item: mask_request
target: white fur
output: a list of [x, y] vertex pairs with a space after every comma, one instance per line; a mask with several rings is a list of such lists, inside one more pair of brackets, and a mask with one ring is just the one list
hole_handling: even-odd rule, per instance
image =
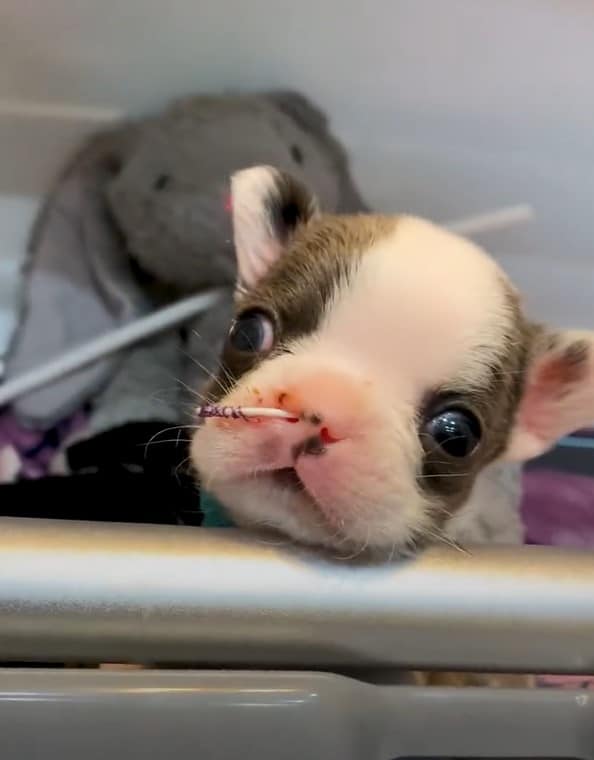
[[496, 462], [486, 468], [477, 478], [471, 494], [465, 505], [458, 511], [445, 527], [445, 535], [463, 546], [477, 544], [488, 544], [492, 543], [511, 545], [523, 542], [523, 528], [519, 510], [521, 494], [521, 466], [516, 464]]
[[399, 393], [415, 404], [428, 389], [446, 383], [459, 384], [465, 388], [482, 383], [492, 361], [503, 348], [502, 338], [511, 320], [501, 274], [495, 263], [474, 244], [427, 222], [407, 217], [399, 219], [393, 234], [377, 243], [364, 257], [351, 286], [340, 289], [322, 327], [316, 335], [302, 342], [301, 349], [323, 354], [330, 350], [340, 352], [341, 356], [352, 355], [370, 374], [397, 384]]

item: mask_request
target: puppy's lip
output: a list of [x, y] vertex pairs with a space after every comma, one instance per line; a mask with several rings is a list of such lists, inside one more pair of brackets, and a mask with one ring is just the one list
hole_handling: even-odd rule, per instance
[[256, 481], [268, 484], [273, 491], [269, 501], [273, 509], [275, 504], [273, 494], [278, 493], [279, 495], [284, 492], [290, 497], [291, 509], [302, 509], [311, 516], [316, 518], [317, 523], [321, 519], [323, 523], [327, 523], [328, 530], [335, 530], [335, 526], [326, 513], [324, 509], [317, 501], [293, 467], [286, 467], [270, 470], [263, 470], [247, 475], [241, 475], [232, 479], [236, 485], [248, 487]]
[[298, 497], [303, 506], [307, 505], [308, 509], [323, 514], [323, 511], [293, 466], [276, 469], [258, 473], [257, 478], [265, 480], [272, 484], [274, 488], [287, 492]]

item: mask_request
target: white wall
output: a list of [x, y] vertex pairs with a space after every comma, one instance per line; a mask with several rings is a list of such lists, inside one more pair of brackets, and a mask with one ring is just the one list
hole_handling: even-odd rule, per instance
[[192, 91], [283, 86], [301, 89], [329, 111], [335, 128], [351, 150], [356, 176], [369, 201], [379, 209], [413, 211], [441, 220], [504, 204], [529, 201], [537, 208], [538, 222], [527, 228], [490, 238], [491, 247], [526, 291], [534, 314], [562, 323], [594, 326], [594, 277], [592, 200], [594, 196], [594, 3], [589, 0], [337, 0], [60, 0], [2, 0], [0, 7], [0, 191], [6, 198], [0, 209], [0, 243], [5, 255], [18, 249], [35, 201], [71, 146], [88, 130], [125, 112], [140, 113], [160, 106], [167, 98]]

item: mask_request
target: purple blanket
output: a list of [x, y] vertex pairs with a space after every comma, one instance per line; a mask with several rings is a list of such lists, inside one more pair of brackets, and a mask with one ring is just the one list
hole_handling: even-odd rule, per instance
[[594, 478], [547, 469], [525, 471], [523, 481], [524, 494], [522, 505], [523, 518], [526, 528], [526, 541], [531, 544], [550, 545], [569, 547], [594, 548]]
[[47, 431], [39, 431], [22, 427], [10, 412], [0, 413], [0, 482], [10, 482], [22, 478], [32, 479], [43, 477], [49, 473], [53, 460], [62, 449], [69, 437], [83, 428], [86, 422], [85, 412], [80, 412]]

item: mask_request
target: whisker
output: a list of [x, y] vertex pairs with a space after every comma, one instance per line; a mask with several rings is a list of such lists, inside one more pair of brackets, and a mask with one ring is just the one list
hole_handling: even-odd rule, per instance
[[369, 545], [371, 528], [368, 525], [367, 532], [367, 536], [360, 549], [347, 556], [339, 557], [340, 560], [345, 561], [351, 561], [355, 559], [364, 554], [367, 549]]
[[178, 464], [175, 469], [174, 474], [174, 476], [179, 485], [180, 482], [179, 479], [179, 471], [181, 467], [186, 465], [189, 460], [190, 462], [191, 456], [188, 456], [180, 462]]
[[429, 528], [425, 528], [424, 531], [426, 535], [445, 545], [458, 551], [470, 557], [470, 553], [463, 547], [452, 539], [448, 537], [443, 533], [441, 531], [437, 532], [433, 531]]
[[[204, 394], [199, 391], [198, 389], [190, 387], [189, 385], [179, 378], [173, 377], [173, 380], [180, 385], [193, 397], [203, 401], [204, 399]], [[225, 394], [227, 391], [224, 391]]]
[[[170, 388], [165, 388], [157, 389], [152, 392], [149, 397], [152, 400], [162, 403], [176, 403], [177, 399], [174, 397], [177, 397], [178, 393], [177, 389]], [[171, 398], [169, 399], [165, 397], [165, 394], [170, 394]]]
[[[225, 366], [221, 363], [221, 357], [218, 351], [208, 342], [204, 338], [197, 330], [193, 329], [192, 332], [199, 340], [204, 347], [209, 351], [214, 358], [218, 367], [226, 376], [227, 381], [232, 385], [234, 384], [234, 380]], [[196, 364], [195, 357], [190, 357]], [[200, 366], [206, 371], [208, 371], [202, 365], [198, 364]]]
[[144, 444], [139, 444], [145, 446], [145, 448], [149, 446], [153, 446], [164, 443], [174, 443], [178, 444], [183, 443], [191, 443], [193, 439], [172, 438], [168, 439], [150, 441]]
[[[221, 378], [197, 359], [186, 351], [182, 351], [185, 357], [191, 361], [191, 362], [205, 373], [207, 377], [217, 384], [223, 394], [227, 395], [231, 389], [231, 386], [225, 386]], [[222, 366], [219, 368], [223, 369]]]
[[177, 425], [175, 426], [171, 426], [159, 431], [153, 435], [145, 445], [145, 449], [144, 456], [146, 459], [147, 450], [148, 446], [159, 436], [165, 433], [178, 430], [179, 429], [198, 429], [199, 426], [193, 425]]
[[389, 563], [393, 563], [397, 549], [397, 544], [398, 543], [394, 542], [392, 544], [392, 548], [389, 555], [388, 560]]
[[[283, 546], [296, 545], [296, 542], [288, 537], [282, 538], [279, 534], [279, 539], [275, 541], [269, 540], [267, 539], [259, 533], [257, 537], [258, 542], [268, 546], [278, 547]], [[255, 528], [269, 528], [278, 531], [278, 526], [273, 523], [274, 522], [263, 520], [250, 522], [250, 524]]]
[[197, 337], [203, 347], [207, 349], [216, 361], [218, 362], [220, 357], [219, 351], [208, 341], [204, 337], [197, 329], [193, 328], [192, 327], [191, 331], [194, 336]]

